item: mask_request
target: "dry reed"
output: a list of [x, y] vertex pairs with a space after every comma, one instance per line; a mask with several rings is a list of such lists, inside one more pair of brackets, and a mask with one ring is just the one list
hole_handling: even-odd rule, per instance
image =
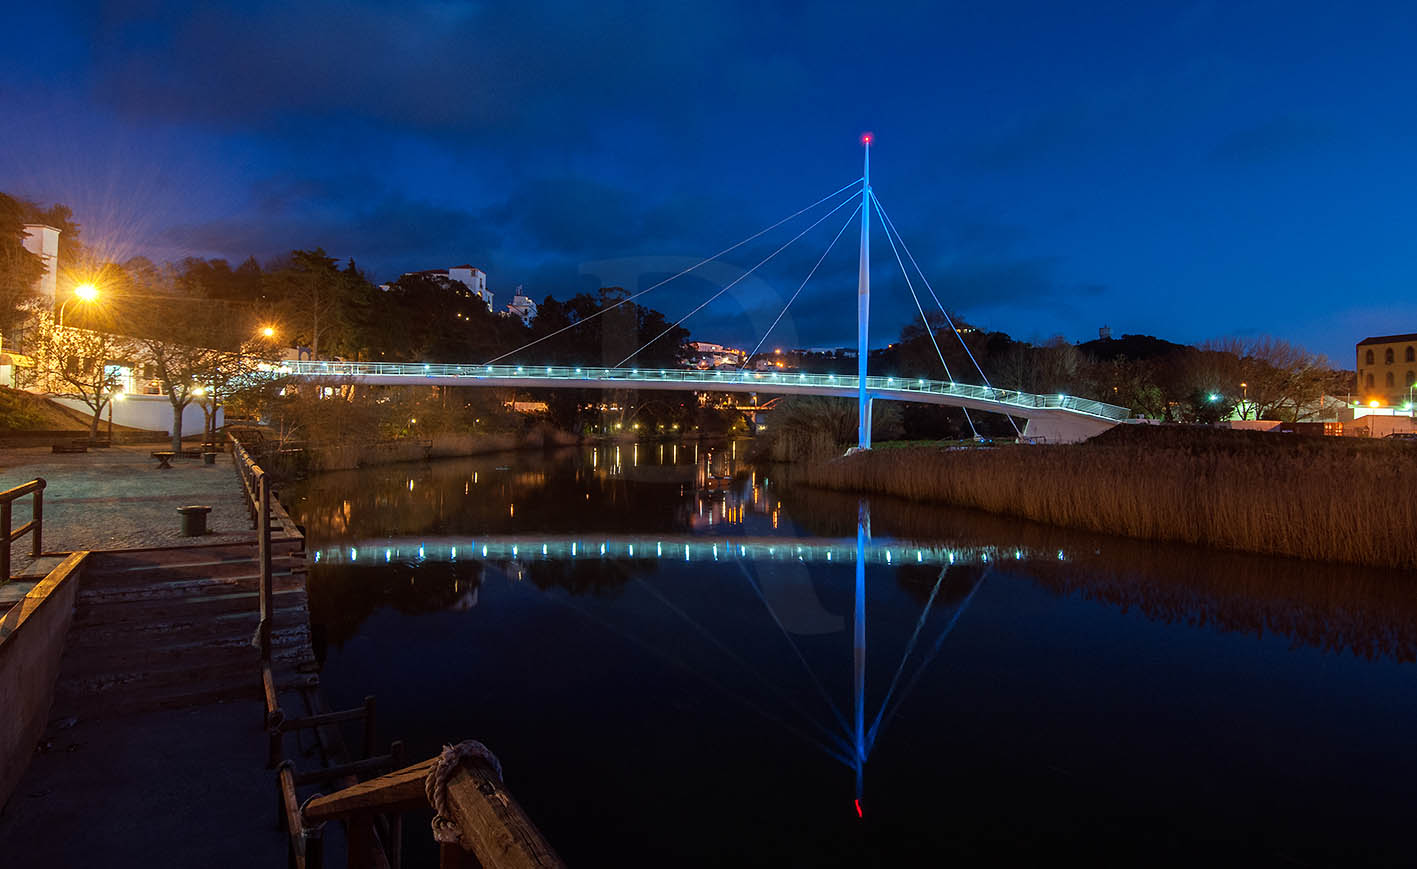
[[852, 492], [874, 492], [983, 510], [1056, 525], [1149, 540], [1175, 541], [1224, 549], [1384, 567], [1417, 568], [1417, 502], [1409, 489], [1417, 479], [1417, 450], [1409, 444], [1187, 429], [1146, 431], [1123, 427], [1088, 443], [1068, 446], [1009, 446], [992, 449], [899, 448], [854, 455], [800, 469], [798, 478], [809, 485]]

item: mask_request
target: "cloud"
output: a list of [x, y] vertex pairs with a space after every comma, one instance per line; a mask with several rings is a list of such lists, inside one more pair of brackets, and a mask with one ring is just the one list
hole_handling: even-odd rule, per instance
[[1323, 145], [1334, 138], [1336, 131], [1328, 125], [1313, 119], [1289, 115], [1280, 115], [1262, 122], [1232, 131], [1219, 140], [1210, 152], [1210, 159], [1216, 163], [1239, 166], [1254, 166], [1267, 163]]

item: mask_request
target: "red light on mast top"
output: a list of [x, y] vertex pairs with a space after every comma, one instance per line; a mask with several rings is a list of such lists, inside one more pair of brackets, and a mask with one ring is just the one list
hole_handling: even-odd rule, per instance
[[872, 143], [874, 137], [872, 133], [869, 132], [862, 134], [861, 139], [862, 144], [868, 146]]

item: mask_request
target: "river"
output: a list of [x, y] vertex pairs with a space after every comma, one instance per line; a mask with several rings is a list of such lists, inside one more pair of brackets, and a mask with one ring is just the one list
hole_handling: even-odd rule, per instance
[[[312, 617], [327, 698], [337, 708], [377, 695], [381, 738], [403, 738], [411, 760], [434, 755], [444, 743], [479, 738], [500, 756], [508, 786], [571, 865], [664, 866], [794, 865], [915, 866], [961, 859], [992, 864], [1080, 858], [1110, 864], [1231, 863], [1388, 866], [1412, 861], [1410, 826], [1417, 788], [1417, 598], [1411, 575], [1224, 553], [1075, 533], [975, 513], [824, 493], [792, 485], [790, 469], [748, 466], [741, 444], [626, 444], [409, 464], [321, 475], [281, 490], [282, 500], [308, 531]], [[432, 860], [423, 817], [406, 825], [411, 860]]]

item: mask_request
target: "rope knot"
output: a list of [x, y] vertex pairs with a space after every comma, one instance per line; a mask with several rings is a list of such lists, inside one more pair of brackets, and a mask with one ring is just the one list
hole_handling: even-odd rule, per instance
[[481, 760], [491, 767], [500, 783], [503, 776], [502, 766], [496, 756], [481, 741], [467, 740], [454, 745], [445, 745], [425, 780], [425, 792], [429, 803], [435, 810], [432, 826], [434, 840], [440, 843], [460, 843], [460, 830], [450, 816], [447, 791], [448, 783], [463, 763], [470, 760]]

